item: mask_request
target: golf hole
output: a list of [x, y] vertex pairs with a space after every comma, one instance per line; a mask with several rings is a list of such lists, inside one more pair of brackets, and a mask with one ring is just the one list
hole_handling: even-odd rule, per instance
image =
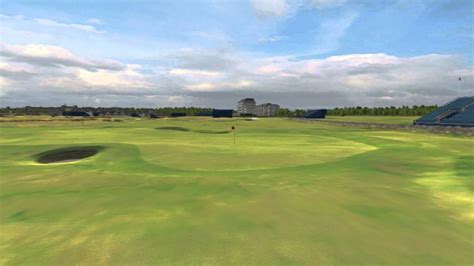
[[93, 156], [104, 148], [100, 146], [84, 146], [82, 147], [74, 147], [58, 149], [48, 151], [38, 154], [36, 162], [43, 164], [60, 163], [71, 162], [76, 161]]

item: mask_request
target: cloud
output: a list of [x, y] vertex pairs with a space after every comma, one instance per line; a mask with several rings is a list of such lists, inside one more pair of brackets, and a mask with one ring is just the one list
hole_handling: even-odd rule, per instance
[[95, 28], [95, 27], [91, 25], [81, 24], [77, 24], [73, 23], [71, 24], [63, 23], [48, 19], [36, 18], [37, 19], [32, 19], [39, 24], [46, 26], [57, 27], [67, 28], [72, 29], [79, 30], [87, 32], [96, 33], [104, 33], [104, 31], [100, 31]]
[[86, 21], [88, 25], [89, 24], [101, 25], [106, 24], [103, 21], [97, 18], [91, 18]]
[[59, 67], [63, 66], [84, 68], [90, 71], [94, 71], [99, 69], [114, 70], [119, 70], [124, 68], [123, 64], [113, 60], [102, 59], [96, 60], [91, 60], [79, 57], [75, 55], [68, 50], [62, 47], [51, 45], [32, 44], [23, 46], [18, 45], [0, 44], [0, 56], [12, 61], [45, 67]]
[[252, 81], [246, 80], [238, 80], [240, 81], [232, 82], [226, 82], [208, 83], [210, 82], [194, 84], [186, 86], [185, 89], [192, 91], [217, 91], [221, 90], [238, 89], [246, 88], [250, 87], [253, 83]]
[[223, 49], [218, 49], [214, 51], [199, 49], [182, 49], [172, 53], [164, 58], [164, 60], [174, 62], [177, 67], [185, 69], [195, 69], [213, 71], [218, 71], [227, 70], [230, 68], [234, 67], [239, 59], [234, 56], [230, 51]]
[[0, 62], [0, 76], [6, 78], [14, 80], [26, 80], [36, 75], [35, 71], [30, 67], [21, 65], [22, 64], [9, 64], [2, 62]]
[[178, 76], [182, 76], [201, 77], [215, 77], [220, 75], [220, 73], [219, 72], [211, 71], [198, 70], [188, 69], [176, 68], [174, 68], [168, 71], [170, 75]]
[[343, 16], [339, 18], [335, 19], [330, 19], [322, 22], [319, 27], [318, 36], [315, 41], [316, 49], [312, 52], [315, 54], [323, 54], [331, 52], [336, 50], [339, 48], [340, 42], [346, 34], [347, 31], [356, 19], [359, 14], [351, 12], [352, 13], [347, 13]]
[[153, 85], [151, 82], [147, 81], [146, 77], [137, 71], [137, 65], [128, 65], [125, 69], [121, 71], [109, 71], [105, 70], [91, 71], [79, 69], [76, 73], [76, 77], [81, 81], [88, 87], [93, 88], [119, 88], [132, 89], [139, 88], [143, 89], [152, 87]]
[[182, 102], [183, 100], [183, 96], [169, 96], [168, 99], [168, 101], [173, 102]]
[[[1, 97], [0, 102], [12, 105], [23, 103], [31, 105], [39, 104], [44, 105], [58, 105], [57, 100], [72, 102], [82, 99], [98, 104], [94, 99], [95, 96], [100, 95], [105, 98], [111, 95], [125, 95], [129, 97], [140, 94], [153, 94], [154, 87], [158, 87], [149, 75], [143, 74], [141, 65], [129, 64], [123, 64], [116, 61], [100, 59], [86, 59], [73, 54], [65, 48], [57, 46], [30, 44], [25, 46], [2, 44], [0, 56], [4, 58], [0, 64]], [[110, 101], [101, 101], [108, 104]]]
[[348, 2], [348, 0], [250, 0], [251, 5], [257, 17], [262, 18], [293, 16], [299, 9], [314, 9], [319, 10], [335, 8], [342, 6]]
[[263, 43], [268, 42], [276, 42], [284, 40], [288, 38], [287, 36], [281, 35], [271, 35], [273, 36], [263, 37], [259, 38], [258, 41]]
[[22, 20], [25, 18], [21, 15], [17, 15], [11, 16], [13, 15], [0, 14], [0, 19], [7, 20]]
[[[465, 66], [462, 57], [455, 55], [430, 54], [411, 57], [399, 57], [382, 53], [370, 54], [351, 54], [296, 61], [289, 56], [269, 57], [253, 55], [245, 55], [229, 52], [220, 54], [202, 50], [180, 50], [166, 55], [166, 59], [158, 66], [148, 67], [143, 65], [114, 62], [122, 67], [98, 67], [96, 62], [102, 62], [102, 59], [86, 59], [76, 55], [61, 47], [29, 45], [12, 47], [7, 44], [9, 59], [0, 64], [1, 105], [59, 105], [64, 103], [83, 105], [120, 106], [176, 106], [183, 105], [220, 107], [233, 107], [241, 97], [255, 97], [258, 102], [274, 102], [286, 107], [303, 108], [347, 106], [376, 106], [418, 104], [441, 104], [459, 95], [474, 95], [474, 68]], [[224, 58], [228, 59], [221, 69], [216, 70], [216, 64]], [[463, 78], [461, 92], [458, 88], [459, 75]], [[199, 66], [203, 56], [211, 61]]]
[[289, 5], [287, 4], [286, 0], [250, 0], [251, 4], [254, 10], [256, 15], [261, 18], [274, 17], [280, 17], [284, 16], [288, 13], [289, 9]]
[[345, 0], [310, 0], [309, 3], [310, 6], [315, 8], [318, 9], [322, 9], [333, 8], [341, 6], [347, 3], [349, 1]]
[[89, 24], [69, 23], [65, 23], [49, 19], [39, 18], [27, 19], [21, 15], [17, 15], [11, 16], [13, 15], [0, 14], [0, 19], [3, 20], [15, 22], [25, 21], [28, 22], [33, 22], [43, 26], [50, 27], [56, 27], [60, 28], [77, 30], [86, 32], [91, 33], [100, 34], [106, 32], [97, 29], [92, 25], [88, 25], [93, 24], [99, 25], [103, 23], [99, 22], [101, 21], [96, 19], [88, 20]]

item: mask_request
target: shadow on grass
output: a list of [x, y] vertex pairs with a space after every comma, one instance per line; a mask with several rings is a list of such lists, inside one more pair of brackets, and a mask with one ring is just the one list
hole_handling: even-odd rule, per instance
[[192, 130], [187, 128], [174, 126], [169, 126], [165, 127], [160, 127], [155, 129], [162, 130], [180, 131], [183, 132], [191, 132], [203, 134], [226, 134], [231, 132], [228, 130], [223, 131], [205, 130]]

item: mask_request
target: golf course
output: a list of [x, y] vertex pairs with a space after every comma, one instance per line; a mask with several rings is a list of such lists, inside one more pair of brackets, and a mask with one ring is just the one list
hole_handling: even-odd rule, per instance
[[[142, 119], [137, 118], [72, 120], [47, 118], [43, 120], [5, 119], [0, 123], [0, 265], [202, 265], [222, 265], [417, 264], [472, 264], [474, 260], [474, 139], [468, 136], [341, 126], [322, 122], [308, 122], [279, 118], [250, 119], [232, 118], [182, 117], [184, 118]], [[411, 117], [405, 120], [384, 118], [380, 122], [398, 124], [411, 123]]]

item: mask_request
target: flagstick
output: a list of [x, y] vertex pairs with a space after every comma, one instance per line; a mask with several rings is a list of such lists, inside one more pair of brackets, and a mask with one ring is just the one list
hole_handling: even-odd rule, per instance
[[233, 133], [233, 141], [235, 145], [235, 126], [232, 126], [231, 129]]

